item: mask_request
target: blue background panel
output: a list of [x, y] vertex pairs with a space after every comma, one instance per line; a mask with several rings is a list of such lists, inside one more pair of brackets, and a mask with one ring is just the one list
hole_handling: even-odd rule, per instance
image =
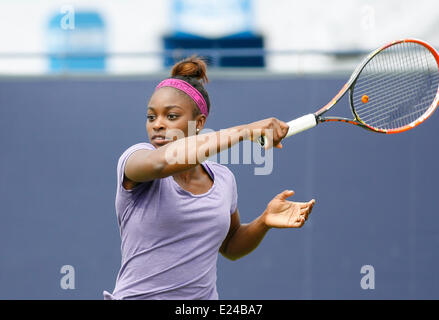
[[[436, 274], [439, 267], [439, 226], [437, 187], [439, 154], [435, 140], [439, 133], [435, 114], [417, 129], [396, 135], [374, 134], [350, 125], [329, 123], [287, 139], [282, 150], [275, 150], [273, 172], [269, 175], [254, 175], [255, 164], [229, 164], [237, 179], [241, 222], [249, 222], [261, 214], [270, 200], [284, 189], [295, 189], [294, 201], [304, 201], [314, 198], [318, 201], [308, 222], [302, 229], [271, 230], [258, 248], [248, 256], [236, 261], [230, 261], [218, 256], [218, 290], [221, 299], [437, 299], [439, 282]], [[127, 147], [147, 139], [145, 127], [147, 99], [160, 79], [127, 79], [34, 78], [30, 79], [1, 79], [0, 84], [0, 194], [2, 222], [0, 226], [0, 299], [102, 299], [102, 290], [113, 290], [120, 263], [120, 240], [114, 208], [117, 159]], [[316, 110], [337, 92], [347, 77], [315, 77], [237, 79], [213, 78], [208, 87], [212, 102], [212, 110], [206, 127], [217, 130], [270, 117], [288, 120]], [[62, 290], [60, 285], [62, 265], [72, 265], [75, 269], [75, 290]], [[360, 285], [362, 265], [372, 265], [375, 269], [375, 290], [363, 290]], [[346, 98], [333, 112], [348, 110]]]

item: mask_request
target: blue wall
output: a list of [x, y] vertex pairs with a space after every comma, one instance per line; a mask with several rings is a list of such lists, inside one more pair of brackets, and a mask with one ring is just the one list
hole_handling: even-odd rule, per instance
[[[246, 223], [259, 215], [273, 196], [287, 188], [297, 191], [292, 199], [303, 201], [315, 198], [317, 202], [309, 221], [302, 229], [271, 230], [257, 250], [242, 259], [234, 262], [218, 257], [218, 291], [222, 299], [327, 299], [438, 298], [439, 278], [435, 275], [439, 269], [439, 223], [437, 190], [439, 153], [436, 140], [439, 133], [435, 114], [420, 127], [399, 135], [373, 134], [349, 125], [325, 124], [284, 141], [284, 150], [275, 150], [273, 174], [255, 177], [253, 165], [228, 165], [237, 177], [241, 220]], [[159, 79], [123, 79], [36, 78], [0, 80], [0, 211], [0, 299], [102, 299], [102, 290], [112, 291], [120, 264], [120, 241], [114, 209], [117, 160], [126, 147], [146, 140], [145, 117], [147, 99]], [[279, 79], [215, 79], [207, 86], [214, 106], [206, 126], [216, 130], [272, 116], [287, 120], [315, 110], [336, 93], [347, 78], [302, 77]], [[76, 272], [75, 290], [63, 290], [60, 286], [62, 265], [72, 265]], [[363, 290], [360, 285], [362, 265], [373, 265], [375, 269], [375, 290]], [[337, 110], [347, 107], [345, 100]]]

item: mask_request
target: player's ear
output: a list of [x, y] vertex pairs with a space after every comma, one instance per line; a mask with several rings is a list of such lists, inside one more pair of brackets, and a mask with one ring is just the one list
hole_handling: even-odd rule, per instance
[[196, 116], [195, 120], [196, 124], [196, 128], [199, 129], [200, 132], [204, 127], [206, 120], [206, 116], [204, 114], [200, 114]]

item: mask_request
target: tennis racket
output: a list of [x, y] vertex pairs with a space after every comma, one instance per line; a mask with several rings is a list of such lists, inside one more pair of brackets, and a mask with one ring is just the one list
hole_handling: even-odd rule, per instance
[[[389, 134], [404, 132], [417, 126], [426, 120], [435, 110], [439, 103], [439, 56], [435, 49], [424, 41], [413, 39], [404, 39], [389, 43], [377, 49], [368, 55], [359, 65], [351, 76], [348, 81], [331, 101], [316, 112], [309, 114], [288, 122], [289, 129], [286, 138], [314, 127], [319, 123], [328, 122], [342, 122], [349, 123], [374, 132]], [[338, 117], [324, 117], [323, 115], [329, 110], [348, 92], [353, 119]], [[266, 145], [266, 136], [260, 136], [258, 141], [262, 146]]]

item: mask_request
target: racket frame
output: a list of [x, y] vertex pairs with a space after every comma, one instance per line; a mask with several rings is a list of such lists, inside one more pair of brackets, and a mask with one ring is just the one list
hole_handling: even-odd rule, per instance
[[[372, 59], [372, 58], [384, 50], [394, 45], [401, 43], [417, 43], [428, 49], [435, 59], [439, 71], [439, 55], [433, 47], [424, 41], [417, 39], [402, 39], [390, 42], [372, 52], [367, 56], [362, 61], [353, 72], [349, 79], [336, 95], [325, 105], [320, 109], [314, 113], [298, 118], [287, 123], [290, 127], [286, 137], [290, 136], [311, 128], [320, 123], [327, 122], [343, 122], [352, 124], [374, 132], [389, 134], [400, 133], [412, 129], [420, 124], [430, 117], [439, 105], [439, 85], [434, 100], [430, 106], [423, 115], [407, 125], [398, 128], [390, 129], [384, 129], [376, 128], [365, 123], [361, 119], [355, 111], [353, 104], [353, 88], [358, 77], [361, 72]], [[323, 117], [322, 115], [331, 109], [349, 90], [349, 103], [354, 119], [349, 119], [341, 117]], [[258, 141], [262, 146], [266, 146], [266, 140], [265, 136], [259, 136]], [[315, 119], [315, 123], [310, 119], [310, 115], [314, 115]], [[291, 127], [297, 124], [296, 128]], [[301, 119], [307, 119], [304, 121]]]
[[[393, 41], [377, 49], [368, 55], [358, 66], [352, 74], [348, 81], [331, 101], [314, 113], [317, 123], [336, 121], [350, 123], [371, 131], [386, 134], [391, 134], [403, 132], [411, 129], [417, 126], [426, 120], [435, 110], [439, 104], [439, 85], [435, 98], [430, 106], [423, 115], [411, 123], [401, 127], [392, 129], [382, 129], [371, 126], [363, 122], [356, 112], [353, 106], [353, 88], [358, 77], [361, 72], [372, 59], [375, 56], [384, 50], [394, 45], [401, 43], [417, 43], [428, 49], [435, 58], [439, 70], [439, 55], [435, 49], [427, 43], [421, 40], [415, 39], [403, 39], [399, 40]], [[332, 108], [347, 92], [349, 90], [349, 102], [354, 119], [350, 119], [339, 117], [322, 117], [322, 115]]]

